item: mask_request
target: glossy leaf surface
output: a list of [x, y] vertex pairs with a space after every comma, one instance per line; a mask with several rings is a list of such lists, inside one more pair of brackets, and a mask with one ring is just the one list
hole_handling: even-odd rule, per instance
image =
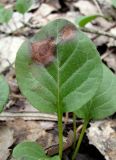
[[115, 112], [116, 112], [116, 77], [104, 64], [103, 69], [103, 78], [100, 86], [96, 94], [92, 99], [92, 100], [87, 103], [88, 104], [84, 106], [80, 109], [76, 111], [77, 116], [84, 119], [101, 119], [111, 115]]
[[60, 160], [59, 157], [59, 156], [50, 157], [46, 156], [44, 151], [39, 144], [38, 144], [34, 142], [25, 142], [18, 144], [13, 151], [13, 157], [17, 160]]
[[8, 98], [9, 92], [9, 87], [7, 83], [2, 75], [0, 75], [0, 111], [1, 113], [3, 109], [6, 102]]
[[93, 43], [80, 31], [76, 28], [74, 24], [66, 20], [59, 19], [50, 23], [41, 29], [39, 33], [38, 33], [29, 41], [24, 42], [18, 52], [16, 60], [16, 75], [19, 86], [23, 94], [24, 94], [34, 107], [41, 111], [48, 112], [57, 112], [58, 106], [59, 106], [63, 113], [64, 112], [72, 111], [76, 110], [89, 101], [95, 93], [100, 83], [102, 75], [102, 67], [100, 58], [96, 49]]

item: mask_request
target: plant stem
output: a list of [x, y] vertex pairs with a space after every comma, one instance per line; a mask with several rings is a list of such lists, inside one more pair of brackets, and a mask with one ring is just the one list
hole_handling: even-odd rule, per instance
[[59, 109], [58, 114], [58, 124], [59, 138], [59, 156], [61, 160], [62, 160], [62, 156], [63, 146], [63, 133], [62, 120], [62, 114]]
[[77, 155], [79, 151], [80, 146], [83, 139], [84, 134], [87, 127], [89, 121], [87, 120], [85, 120], [83, 126], [81, 133], [79, 137], [79, 139], [75, 150], [72, 157], [72, 160], [75, 160]]
[[73, 127], [74, 137], [74, 141], [73, 148], [75, 148], [76, 142], [76, 116], [74, 112], [73, 115]]
[[100, 36], [102, 35], [105, 36], [110, 37], [116, 39], [116, 35], [112, 34], [108, 32], [97, 30], [86, 28], [82, 27], [84, 28], [80, 28], [80, 30], [84, 32], [96, 34]]

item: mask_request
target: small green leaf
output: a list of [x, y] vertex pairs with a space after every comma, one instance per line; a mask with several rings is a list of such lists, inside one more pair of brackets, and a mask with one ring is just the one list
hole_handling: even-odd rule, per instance
[[81, 16], [76, 19], [76, 24], [80, 26], [80, 27], [84, 27], [87, 23], [89, 23], [99, 17], [104, 17], [100, 15], [92, 15], [90, 16]]
[[19, 144], [18, 144], [13, 151], [13, 157], [17, 159], [24, 159], [22, 158], [26, 157], [25, 160], [26, 160], [27, 156], [28, 158], [28, 160], [38, 160], [38, 158], [46, 158], [45, 152], [44, 151], [39, 144], [38, 144], [34, 142], [24, 142]]
[[112, 4], [116, 9], [116, 0], [112, 0]]
[[0, 8], [0, 23], [8, 23], [8, 21], [12, 18], [13, 10], [11, 9]]
[[0, 111], [1, 113], [3, 109], [6, 102], [8, 98], [9, 92], [9, 87], [7, 83], [2, 75], [0, 75]]
[[77, 116], [84, 119], [101, 119], [111, 115], [115, 112], [116, 112], [116, 77], [104, 64], [103, 69], [103, 78], [100, 86], [94, 97], [85, 105], [80, 109], [76, 111]]
[[4, 8], [0, 8], [0, 24], [4, 23], [4, 15], [3, 17], [4, 13]]
[[39, 144], [38, 144], [34, 142], [24, 142], [19, 144], [14, 148], [13, 153], [13, 157], [17, 160], [51, 160], [49, 159], [54, 160], [60, 160], [59, 157], [60, 156], [48, 157], [47, 157], [44, 151]]
[[27, 12], [32, 5], [33, 4], [33, 0], [17, 0], [16, 3], [16, 10], [21, 13], [23, 14]]
[[27, 98], [31, 103], [31, 104], [39, 110], [45, 112], [57, 112], [59, 105], [61, 112], [65, 112], [72, 111], [76, 110], [89, 101], [94, 95], [100, 83], [102, 75], [102, 67], [100, 58], [96, 49], [93, 43], [81, 31], [77, 29], [75, 25], [68, 21], [63, 19], [59, 19], [50, 23], [41, 29], [39, 33], [36, 34], [30, 42], [28, 41], [24, 42], [18, 52], [16, 59], [16, 75], [19, 86], [22, 92]]
[[8, 21], [12, 18], [13, 12], [13, 10], [11, 9], [6, 9], [4, 15], [4, 22], [7, 23], [8, 23]]

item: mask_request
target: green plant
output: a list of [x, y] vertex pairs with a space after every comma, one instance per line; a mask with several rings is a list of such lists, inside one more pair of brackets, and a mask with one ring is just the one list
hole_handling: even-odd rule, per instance
[[85, 27], [86, 25], [86, 24], [90, 23], [94, 20], [100, 17], [107, 20], [111, 20], [111, 17], [106, 16], [98, 14], [94, 14], [96, 15], [84, 16], [80, 16], [77, 18], [76, 18], [75, 22], [77, 26], [81, 27]]
[[71, 23], [66, 20], [59, 20], [54, 21], [43, 27], [39, 33], [34, 36], [30, 41], [26, 41], [21, 47], [18, 52], [16, 60], [16, 74], [18, 83], [22, 92], [27, 98], [31, 103], [32, 105], [41, 111], [46, 112], [56, 112], [58, 116], [59, 140], [59, 153], [61, 159], [62, 153], [63, 148], [62, 141], [62, 116], [63, 112], [73, 111], [78, 109], [90, 100], [94, 95], [98, 87], [101, 80], [102, 74], [102, 67], [100, 58], [95, 48], [95, 47], [89, 39]]
[[75, 22], [78, 26], [83, 27], [87, 24], [91, 22], [97, 18], [99, 17], [106, 18], [104, 16], [100, 15], [93, 15], [89, 16], [81, 16], [77, 18], [76, 18]]
[[47, 156], [46, 155], [44, 151], [37, 143], [33, 142], [24, 142], [20, 144], [14, 149], [13, 154], [16, 159], [21, 160], [50, 160], [48, 159], [55, 160], [60, 160], [58, 156], [51, 157], [51, 158]]
[[77, 145], [75, 152], [74, 152], [72, 160], [74, 160], [79, 150], [80, 146], [82, 140], [87, 126], [90, 120], [95, 120], [102, 119], [113, 114], [115, 111], [116, 113], [116, 77], [104, 64], [103, 66], [103, 77], [100, 85], [98, 89], [98, 90], [93, 98], [86, 104], [81, 108], [75, 112], [76, 115], [81, 118], [84, 119], [84, 123], [82, 131], [78, 142]]
[[0, 5], [0, 22], [1, 24], [6, 23], [8, 23], [11, 18], [12, 18], [13, 10], [11, 9], [5, 9], [3, 5], [1, 3]]
[[32, 5], [33, 4], [33, 0], [16, 0], [16, 10], [21, 13], [23, 14], [27, 12]]
[[[77, 29], [75, 25], [68, 21], [63, 19], [58, 19], [48, 24], [39, 31], [31, 40], [27, 40], [23, 43], [18, 52], [16, 59], [16, 75], [19, 86], [24, 96], [28, 99], [30, 103], [40, 111], [44, 112], [48, 112], [57, 113], [58, 118], [59, 140], [59, 155], [58, 159], [62, 159], [63, 142], [62, 116], [64, 112], [75, 112], [74, 117], [74, 129], [75, 127], [75, 114], [81, 113], [85, 109], [84, 106], [91, 102], [93, 98], [97, 92], [100, 86], [103, 79], [103, 73], [104, 69], [97, 51], [94, 45], [81, 31]], [[21, 158], [25, 156], [22, 147], [26, 145], [28, 147], [28, 142], [19, 145], [14, 149], [13, 156], [16, 158]], [[31, 158], [24, 158], [27, 160], [34, 160], [33, 153], [38, 151], [39, 153], [39, 148], [35, 147], [35, 150], [29, 153]], [[89, 120], [85, 122], [81, 137], [79, 140], [79, 147], [83, 137], [87, 124]], [[76, 150], [73, 159], [74, 159], [77, 152]], [[27, 149], [25, 154], [28, 154], [28, 149]], [[85, 117], [80, 116], [81, 118]], [[30, 146], [31, 149], [31, 143]]]
[[6, 102], [8, 98], [9, 92], [9, 88], [7, 82], [5, 81], [3, 76], [1, 74], [0, 77], [0, 113], [1, 113], [4, 107], [4, 105]]
[[[3, 4], [0, 3], [0, 24], [2, 24], [6, 23], [7, 24], [12, 17], [13, 13], [13, 9], [12, 8], [6, 9]], [[16, 0], [16, 4], [15, 7], [18, 12], [23, 14], [24, 15], [27, 11], [28, 13], [29, 8], [31, 7], [34, 2], [34, 0]]]

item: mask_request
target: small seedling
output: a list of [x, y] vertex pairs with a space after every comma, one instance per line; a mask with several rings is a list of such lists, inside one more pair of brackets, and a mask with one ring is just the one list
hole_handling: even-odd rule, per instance
[[[74, 112], [78, 115], [86, 104], [90, 103], [92, 99], [95, 95], [99, 88], [103, 79], [103, 66], [97, 51], [94, 45], [87, 36], [77, 29], [75, 25], [68, 21], [63, 19], [58, 19], [48, 24], [39, 31], [31, 40], [27, 40], [23, 43], [18, 52], [16, 59], [16, 75], [19, 86], [22, 92], [32, 105], [40, 111], [45, 112], [57, 113], [58, 118], [59, 140], [59, 157], [54, 157], [57, 159], [62, 159], [63, 143], [63, 138], [62, 116], [64, 112]], [[24, 153], [23, 146], [28, 148], [28, 142], [19, 145], [14, 149], [13, 156], [20, 159], [29, 153], [30, 157], [24, 159], [33, 160], [40, 157], [33, 157], [34, 152], [39, 152], [40, 148], [35, 147], [35, 151], [29, 152], [28, 149]], [[81, 136], [81, 140], [78, 142], [81, 143], [86, 127], [88, 123], [88, 118], [86, 124], [82, 132]], [[76, 148], [72, 159], [74, 159], [77, 152]], [[34, 147], [30, 145], [30, 150]], [[85, 117], [80, 116], [81, 118]], [[42, 157], [39, 158], [42, 159]]]
[[80, 27], [85, 27], [85, 25], [91, 22], [97, 18], [101, 17], [104, 18], [106, 18], [104, 16], [100, 15], [95, 14], [97, 15], [85, 16], [81, 16], [77, 18], [76, 17], [75, 23]]
[[9, 87], [6, 81], [5, 81], [3, 76], [1, 74], [0, 77], [0, 114], [2, 112], [5, 104], [8, 98], [9, 92]]

